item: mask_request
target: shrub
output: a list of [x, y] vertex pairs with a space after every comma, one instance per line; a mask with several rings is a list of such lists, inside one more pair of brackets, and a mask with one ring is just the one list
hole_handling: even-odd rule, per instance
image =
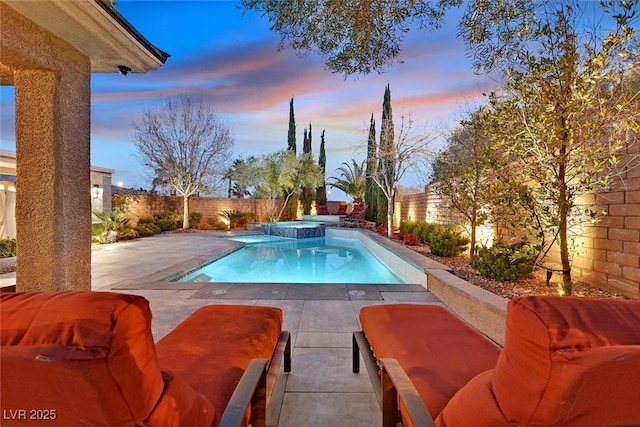
[[455, 226], [439, 224], [428, 224], [422, 230], [424, 237], [421, 234], [421, 239], [427, 244], [434, 255], [445, 257], [452, 257], [457, 255], [464, 251], [469, 243], [469, 239], [465, 237], [459, 232]]
[[16, 256], [16, 239], [8, 238], [0, 239], [0, 258], [5, 258], [12, 257]]
[[189, 223], [190, 227], [195, 228], [197, 228], [198, 224], [202, 221], [203, 217], [203, 214], [198, 212], [192, 212], [190, 213], [189, 214]]
[[248, 218], [247, 218], [250, 214], [237, 210], [222, 210], [221, 215], [226, 221], [229, 225], [229, 228], [245, 228], [248, 222]]
[[177, 221], [173, 219], [168, 218], [164, 218], [156, 221], [156, 225], [162, 230], [160, 231], [172, 231], [177, 229]]
[[417, 235], [412, 233], [408, 233], [410, 234], [404, 234], [403, 236], [403, 240], [406, 245], [413, 246], [417, 246], [421, 243]]
[[496, 280], [505, 281], [514, 281], [529, 277], [531, 277], [540, 248], [539, 245], [535, 245], [522, 242], [510, 245], [495, 245], [491, 248], [481, 248], [474, 262], [474, 266], [482, 275]]
[[142, 217], [138, 219], [137, 225], [148, 224], [154, 224], [154, 219], [150, 217]]
[[405, 234], [407, 234], [414, 233], [419, 226], [420, 226], [421, 222], [405, 221], [401, 221], [399, 228], [400, 233]]
[[375, 231], [379, 234], [385, 236], [387, 235], [387, 230], [385, 226], [381, 225], [380, 226], [376, 226]]
[[171, 231], [176, 230], [177, 226], [177, 215], [168, 212], [165, 212], [154, 215], [155, 223], [162, 231]]
[[140, 224], [140, 222], [136, 227], [135, 229], [139, 236], [141, 237], [145, 237], [152, 236], [161, 232], [160, 228], [155, 224], [153, 223], [144, 223]]
[[130, 220], [125, 213], [118, 211], [114, 211], [110, 212], [93, 212], [101, 221], [101, 223], [92, 225], [92, 241], [99, 243], [113, 243], [119, 240], [126, 240], [137, 237], [137, 236], [129, 224]]

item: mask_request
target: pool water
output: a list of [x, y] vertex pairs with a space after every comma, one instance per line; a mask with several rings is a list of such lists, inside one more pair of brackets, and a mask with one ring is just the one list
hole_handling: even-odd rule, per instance
[[265, 240], [265, 236], [255, 237], [248, 236], [238, 239], [247, 242], [246, 246], [214, 262], [202, 267], [179, 280], [181, 282], [220, 282], [243, 283], [313, 283], [398, 284], [405, 283], [361, 244], [360, 240], [338, 237], [326, 237], [299, 239], [270, 238]]

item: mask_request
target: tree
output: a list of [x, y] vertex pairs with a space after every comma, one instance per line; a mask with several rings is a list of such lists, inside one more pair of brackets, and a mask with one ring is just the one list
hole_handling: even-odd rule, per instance
[[[487, 112], [481, 107], [449, 134], [445, 150], [438, 154], [434, 161], [432, 176], [436, 191], [450, 202], [452, 207], [463, 215], [469, 223], [470, 233], [470, 264], [473, 265], [477, 249], [477, 228], [486, 221], [501, 222], [503, 212], [507, 210], [511, 222], [518, 216], [518, 208], [523, 202], [517, 198], [523, 190], [511, 174], [511, 170], [494, 146], [488, 134], [487, 123]], [[526, 233], [520, 233], [521, 237]]]
[[430, 29], [439, 27], [448, 6], [461, 4], [463, 0], [403, 0], [391, 2], [383, 0], [372, 0], [365, 2], [330, 1], [314, 0], [299, 0], [292, 2], [276, 2], [268, 0], [241, 0], [245, 10], [254, 10], [264, 13], [271, 25], [271, 29], [281, 36], [280, 49], [288, 45], [302, 54], [316, 52], [326, 58], [325, 65], [329, 70], [347, 75], [357, 73], [368, 74], [372, 72], [381, 73], [388, 64], [398, 60], [404, 35], [412, 28]]
[[164, 106], [154, 110], [145, 111], [140, 121], [135, 126], [135, 134], [134, 139], [138, 154], [144, 166], [150, 173], [163, 182], [168, 182], [169, 186], [183, 197], [183, 228], [189, 229], [189, 209], [188, 202], [190, 197], [215, 185], [215, 178], [220, 179], [227, 166], [233, 144], [233, 139], [229, 126], [223, 122], [217, 113], [202, 102], [186, 97], [175, 100], [167, 100]]
[[288, 150], [292, 151], [295, 155], [297, 149], [296, 144], [296, 129], [294, 111], [294, 98], [292, 97], [290, 102], [289, 115], [288, 139]]
[[[390, 87], [387, 85], [384, 93], [382, 114], [379, 151], [387, 154], [378, 158], [378, 164], [376, 169], [377, 173], [384, 170], [389, 175], [384, 180], [389, 183], [392, 179], [393, 165], [388, 163], [394, 162], [394, 128], [391, 101]], [[389, 203], [393, 204], [396, 200], [392, 199], [388, 199], [385, 195], [378, 192], [377, 212], [378, 214], [377, 223], [385, 223]], [[386, 161], [388, 164], [384, 165], [379, 164]]]
[[[309, 123], [309, 133], [306, 128], [304, 129], [303, 156], [300, 160], [305, 164], [301, 166], [303, 171], [312, 170], [314, 163], [312, 156], [312, 148], [311, 143], [312, 139], [311, 134], [311, 123]], [[317, 183], [313, 183], [302, 188], [301, 195], [301, 200], [304, 214], [310, 214], [314, 196], [314, 190]]]
[[[475, 13], [466, 13], [461, 26], [461, 34], [470, 44], [470, 50], [478, 70], [500, 70], [504, 80], [504, 92], [492, 94], [490, 101], [494, 123], [492, 135], [501, 152], [516, 164], [523, 177], [533, 188], [534, 201], [541, 215], [545, 232], [559, 245], [563, 276], [560, 291], [570, 295], [572, 286], [571, 269], [572, 259], [578, 248], [573, 245], [578, 227], [596, 221], [600, 213], [592, 202], [581, 203], [585, 196], [600, 192], [609, 186], [614, 176], [622, 171], [632, 158], [628, 156], [621, 160], [620, 153], [640, 129], [637, 117], [639, 91], [629, 91], [627, 86], [634, 61], [630, 60], [635, 33], [630, 23], [635, 16], [637, 5], [636, 1], [618, 0], [597, 3], [572, 1], [503, 2], [496, 0], [475, 0], [468, 5]], [[595, 15], [602, 19], [591, 27]], [[607, 19], [602, 18], [603, 13], [611, 16]]]
[[258, 159], [254, 156], [250, 156], [245, 159], [241, 157], [237, 158], [224, 176], [229, 180], [229, 188], [228, 192], [229, 197], [234, 196], [238, 198], [243, 198], [252, 194], [249, 190], [255, 180], [256, 166]]
[[[303, 187], [310, 185], [316, 185], [320, 178], [319, 170], [312, 163], [304, 162], [308, 154], [297, 157], [291, 150], [285, 150], [263, 156], [256, 165], [256, 180], [254, 184], [256, 191], [256, 197], [267, 197], [271, 200], [269, 221], [278, 221], [292, 196], [300, 193]], [[280, 198], [284, 199], [280, 209], [278, 211], [276, 201]]]
[[[397, 192], [399, 182], [409, 170], [426, 170], [429, 166], [429, 160], [433, 154], [429, 147], [434, 139], [430, 134], [415, 136], [412, 131], [413, 123], [411, 119], [407, 119], [403, 116], [401, 120], [401, 126], [395, 142], [389, 145], [385, 149], [379, 148], [376, 155], [378, 166], [377, 173], [373, 174], [372, 178], [387, 201], [386, 220], [388, 236], [392, 237], [393, 229], [394, 202]], [[391, 128], [387, 126], [386, 131], [391, 132]]]
[[360, 202], [364, 199], [366, 178], [365, 171], [365, 162], [359, 163], [353, 159], [351, 165], [345, 162], [336, 170], [340, 172], [341, 177], [329, 177], [329, 179], [334, 181], [327, 184], [333, 188], [337, 188], [353, 198], [355, 202]]
[[321, 185], [316, 188], [316, 194], [315, 198], [316, 206], [321, 205], [327, 205], [327, 197], [325, 181], [326, 167], [325, 137], [325, 130], [323, 130], [321, 134], [321, 138], [320, 151], [318, 162], [318, 166], [321, 172], [321, 178], [320, 183]]
[[377, 167], [377, 149], [375, 123], [372, 112], [370, 122], [370, 126], [367, 147], [366, 170], [366, 187], [364, 199], [368, 207], [366, 214], [366, 219], [370, 221], [377, 221], [378, 207], [378, 200], [381, 195], [379, 189], [373, 180], [372, 175], [376, 173]]

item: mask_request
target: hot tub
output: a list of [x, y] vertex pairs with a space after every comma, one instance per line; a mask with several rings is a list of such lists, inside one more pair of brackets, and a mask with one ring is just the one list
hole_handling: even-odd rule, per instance
[[286, 221], [284, 222], [275, 222], [262, 224], [262, 229], [264, 234], [274, 236], [292, 238], [297, 239], [319, 237], [325, 237], [325, 224], [313, 222], [297, 221]]

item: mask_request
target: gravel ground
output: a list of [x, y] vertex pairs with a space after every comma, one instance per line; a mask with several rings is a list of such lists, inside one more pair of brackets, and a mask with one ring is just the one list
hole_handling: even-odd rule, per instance
[[[464, 256], [445, 258], [431, 254], [427, 248], [423, 246], [408, 246], [413, 250], [452, 268], [455, 275], [473, 284], [503, 297], [510, 299], [521, 296], [534, 295], [558, 295], [556, 286], [558, 277], [555, 273], [552, 278], [550, 286], [546, 286], [546, 271], [542, 270], [538, 270], [534, 272], [534, 277], [515, 282], [502, 282], [488, 278], [483, 276], [470, 266], [468, 257]], [[617, 299], [630, 299], [622, 294], [598, 288], [583, 282], [576, 282], [573, 286], [573, 290], [572, 294], [576, 296], [593, 297]]]

